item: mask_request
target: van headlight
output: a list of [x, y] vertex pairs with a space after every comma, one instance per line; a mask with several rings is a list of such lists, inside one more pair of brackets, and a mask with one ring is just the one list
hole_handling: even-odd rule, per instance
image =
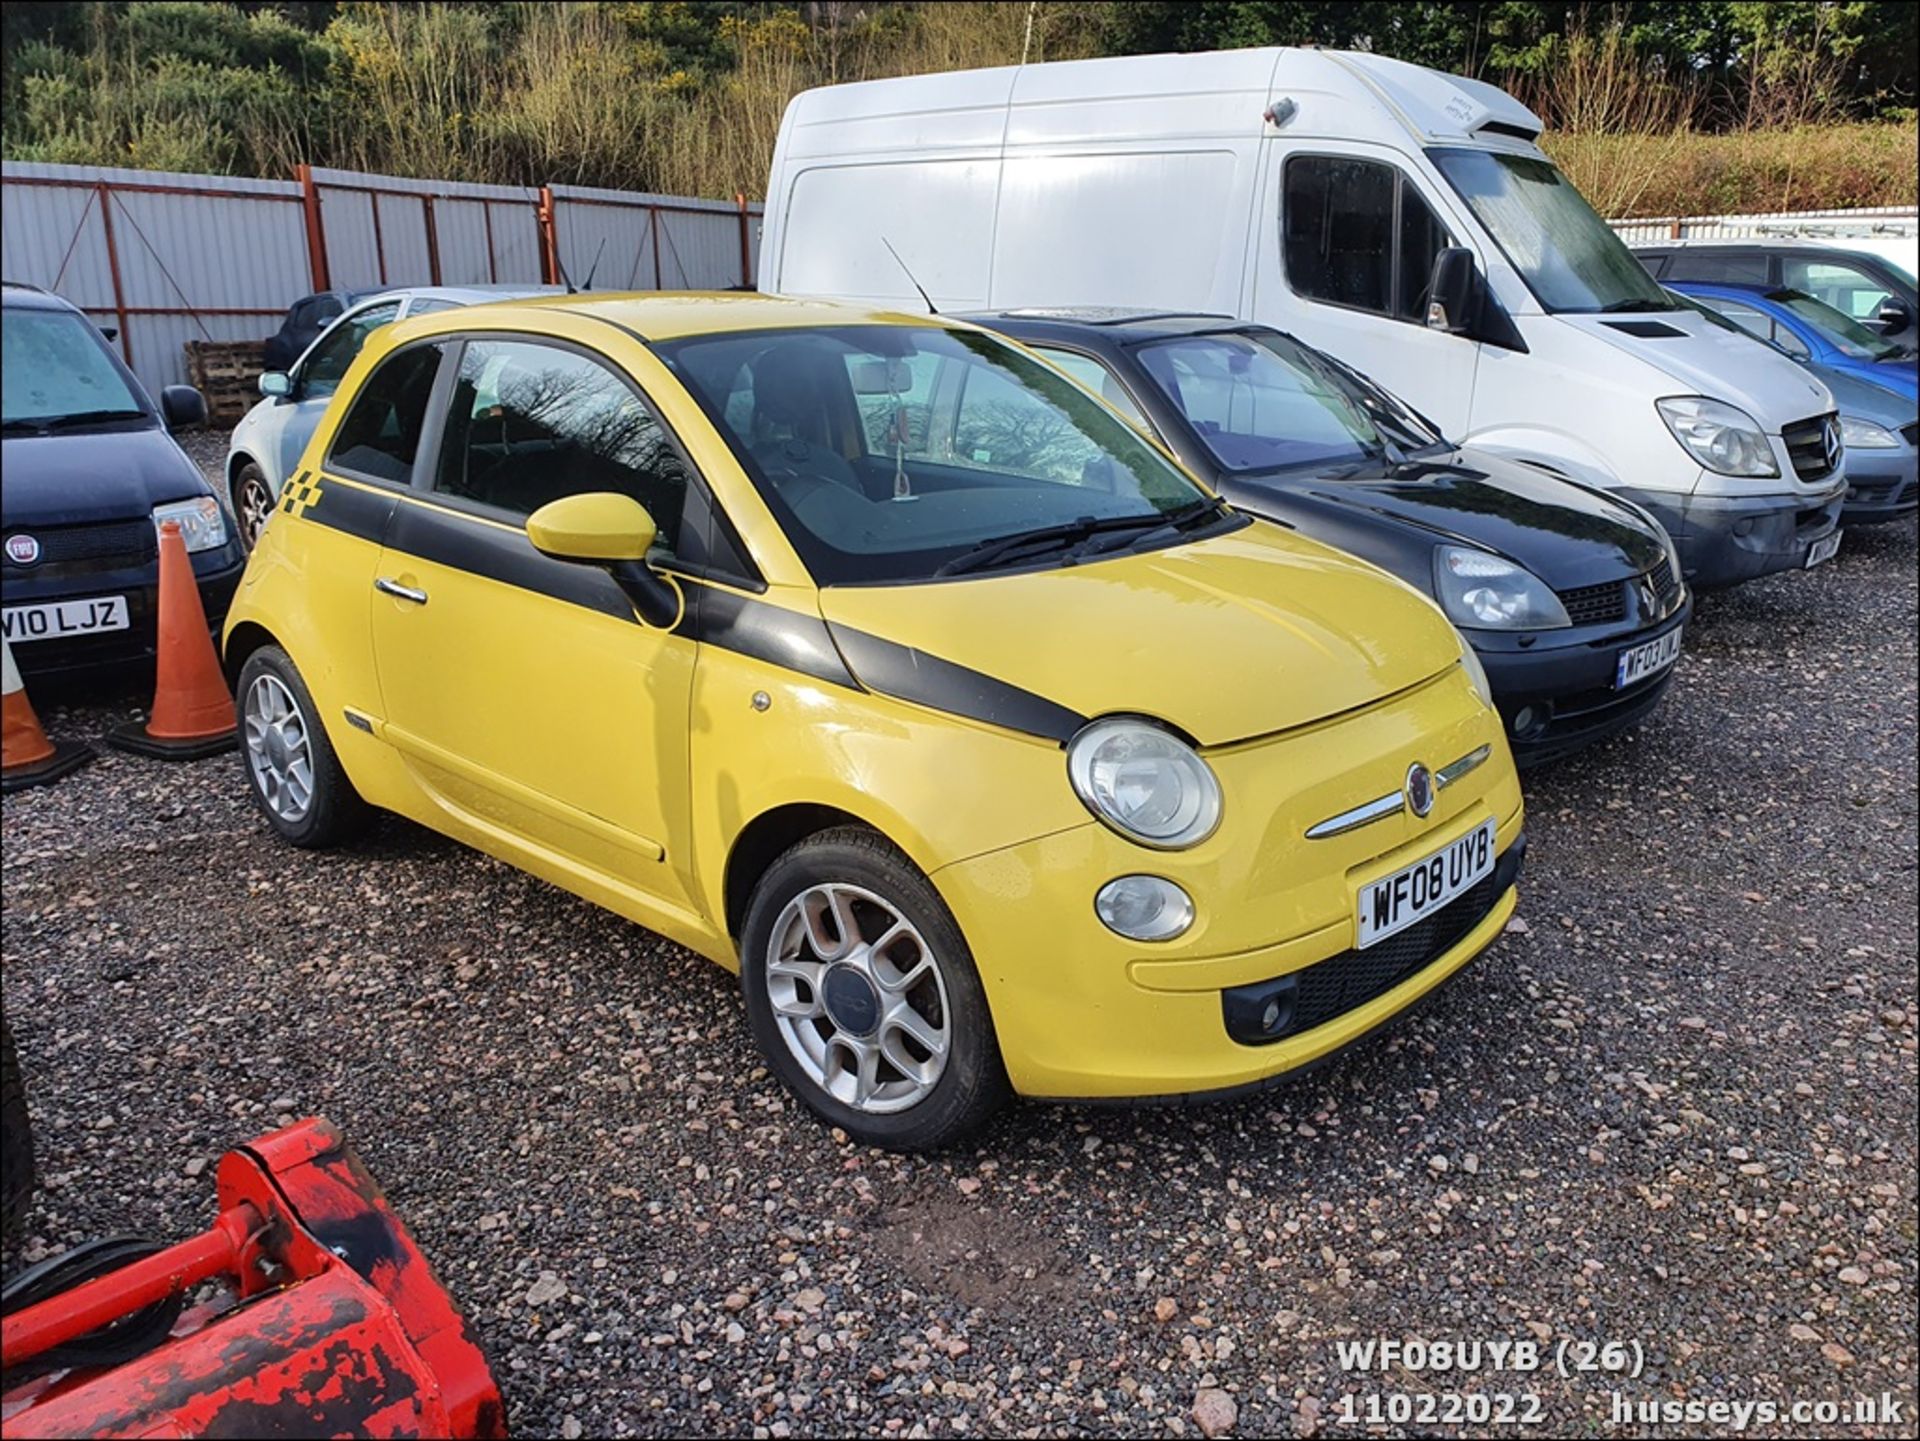
[[1081, 730], [1070, 743], [1067, 754], [1070, 782], [1080, 799], [1096, 817], [1139, 844], [1162, 849], [1185, 849], [1206, 840], [1219, 825], [1223, 801], [1216, 776], [1191, 747], [1162, 727], [1138, 718], [1116, 717], [1095, 721]]
[[1759, 478], [1778, 477], [1779, 471], [1765, 433], [1753, 419], [1739, 408], [1704, 397], [1693, 396], [1658, 399], [1655, 407], [1678, 442], [1703, 467], [1719, 474]]
[[1840, 426], [1845, 446], [1866, 449], [1899, 448], [1902, 444], [1900, 438], [1887, 428], [1864, 418], [1843, 415], [1840, 419]]
[[1525, 568], [1489, 552], [1468, 547], [1442, 546], [1435, 550], [1436, 594], [1446, 614], [1458, 627], [1497, 630], [1533, 630], [1568, 627], [1572, 622], [1557, 595], [1542, 581]]
[[178, 523], [186, 549], [192, 553], [221, 547], [227, 540], [227, 531], [223, 514], [217, 501], [211, 497], [201, 497], [196, 499], [153, 507], [152, 518], [157, 530], [167, 520]]

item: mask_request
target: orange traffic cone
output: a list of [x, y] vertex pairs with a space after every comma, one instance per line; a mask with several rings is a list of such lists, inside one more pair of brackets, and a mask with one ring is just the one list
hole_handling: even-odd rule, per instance
[[160, 542], [155, 695], [147, 723], [129, 722], [111, 731], [106, 739], [118, 748], [161, 759], [192, 760], [231, 749], [237, 742], [236, 712], [210, 634], [190, 561], [177, 523], [168, 520], [160, 527]]
[[76, 770], [94, 757], [90, 748], [79, 743], [50, 741], [30, 704], [9, 646], [0, 638], [0, 648], [4, 649], [3, 679], [5, 696], [0, 705], [0, 788], [7, 792], [50, 782]]

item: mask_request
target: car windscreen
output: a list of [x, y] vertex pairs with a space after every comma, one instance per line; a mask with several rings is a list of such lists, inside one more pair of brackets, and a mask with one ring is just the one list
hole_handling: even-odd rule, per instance
[[1314, 352], [1283, 335], [1270, 332], [1235, 332], [1177, 336], [1140, 345], [1135, 354], [1152, 382], [1182, 415], [1219, 466], [1240, 473], [1343, 464], [1384, 457], [1400, 450], [1425, 447], [1438, 441], [1383, 395], [1372, 395]]
[[1670, 298], [1565, 176], [1546, 159], [1469, 149], [1436, 148], [1427, 152], [1437, 168], [1487, 229], [1544, 309], [1550, 312], [1664, 311], [1676, 308]]
[[1766, 298], [1815, 330], [1844, 354], [1854, 359], [1879, 360], [1903, 357], [1906, 353], [1903, 347], [1890, 343], [1839, 310], [1813, 297], [1794, 290], [1775, 290]]
[[148, 412], [112, 359], [95, 327], [78, 312], [9, 306], [0, 319], [0, 410], [7, 427], [37, 427], [64, 422], [143, 418]]
[[974, 568], [973, 559], [1046, 565], [1106, 551], [1132, 530], [1161, 544], [1168, 521], [1212, 506], [1214, 502], [1111, 411], [1060, 372], [989, 335], [934, 327], [857, 325], [702, 336], [655, 347], [710, 416], [739, 462], [756, 484], [818, 584], [916, 581]]

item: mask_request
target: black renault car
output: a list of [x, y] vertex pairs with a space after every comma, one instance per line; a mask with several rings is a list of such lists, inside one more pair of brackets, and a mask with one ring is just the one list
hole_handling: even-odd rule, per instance
[[17, 665], [24, 675], [151, 668], [155, 646], [159, 523], [172, 519], [180, 525], [210, 624], [219, 627], [244, 568], [245, 558], [233, 520], [171, 432], [205, 423], [205, 401], [188, 386], [166, 387], [158, 408], [92, 322], [68, 302], [33, 287], [9, 284], [0, 289], [0, 469], [0, 621]]
[[1436, 600], [1472, 646], [1487, 672], [1518, 763], [1524, 766], [1563, 756], [1641, 720], [1658, 704], [1671, 680], [1692, 604], [1671, 542], [1654, 517], [1623, 499], [1447, 442], [1433, 424], [1345, 365], [1281, 332], [1223, 317], [1076, 309], [1006, 312], [968, 317], [1035, 349], [1130, 418], [1238, 507], [1358, 555], [1399, 576]]

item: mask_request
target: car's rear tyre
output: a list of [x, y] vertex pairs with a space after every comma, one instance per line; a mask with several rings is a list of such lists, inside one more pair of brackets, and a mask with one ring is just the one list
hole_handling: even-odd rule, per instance
[[243, 548], [249, 553], [254, 549], [260, 534], [275, 509], [275, 497], [265, 475], [257, 464], [247, 461], [233, 477], [230, 498]]
[[269, 644], [254, 651], [243, 665], [236, 694], [243, 765], [254, 800], [276, 834], [295, 846], [317, 849], [337, 845], [363, 832], [373, 814], [339, 764], [311, 697], [296, 667], [280, 647]]
[[35, 1180], [31, 1130], [22, 1079], [10, 1031], [0, 1021], [0, 1229], [8, 1236], [14, 1235], [28, 1211]]
[[742, 985], [754, 1037], [776, 1074], [809, 1108], [859, 1141], [901, 1151], [930, 1151], [952, 1145], [983, 1125], [1011, 1095], [984, 990], [959, 927], [928, 879], [879, 834], [852, 827], [826, 831], [802, 841], [775, 860], [753, 890], [742, 932]]

